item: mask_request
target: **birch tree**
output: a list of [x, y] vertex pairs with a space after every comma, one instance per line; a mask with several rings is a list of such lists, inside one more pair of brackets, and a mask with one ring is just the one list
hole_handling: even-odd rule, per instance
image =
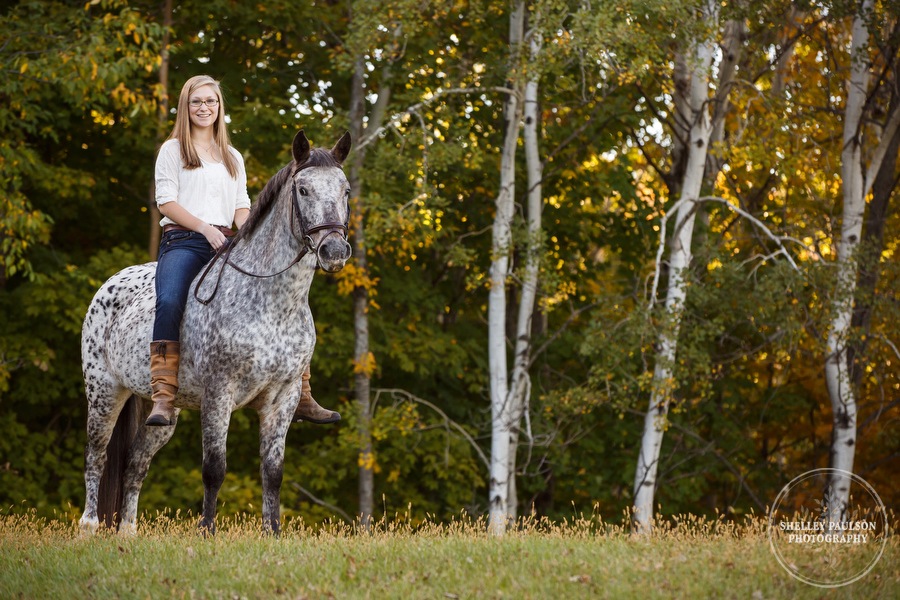
[[709, 105], [710, 85], [710, 70], [714, 59], [715, 45], [711, 36], [716, 29], [719, 8], [716, 2], [708, 2], [702, 10], [708, 33], [693, 45], [686, 63], [691, 73], [684, 115], [690, 124], [685, 168], [681, 183], [673, 234], [669, 243], [668, 276], [664, 321], [657, 343], [657, 353], [649, 404], [646, 414], [634, 482], [633, 520], [638, 531], [648, 530], [652, 520], [659, 459], [672, 394], [680, 319], [687, 293], [685, 275], [691, 261], [691, 247], [695, 217], [706, 165], [710, 140], [714, 127]]
[[[853, 17], [850, 52], [850, 72], [847, 84], [842, 141], [841, 166], [843, 206], [840, 236], [837, 242], [837, 267], [830, 325], [826, 343], [825, 377], [833, 414], [833, 425], [830, 456], [831, 467], [835, 469], [829, 483], [828, 502], [828, 516], [831, 521], [839, 521], [850, 502], [850, 476], [854, 467], [854, 458], [857, 439], [857, 400], [852, 381], [848, 353], [853, 313], [853, 298], [856, 290], [859, 266], [857, 258], [867, 199], [900, 120], [900, 109], [894, 107], [880, 136], [865, 125], [871, 66], [869, 42], [874, 9], [874, 0], [864, 0]], [[874, 146], [867, 164], [867, 141], [869, 146]]]
[[510, 93], [506, 96], [504, 108], [505, 132], [501, 158], [499, 189], [495, 204], [495, 213], [492, 232], [492, 249], [488, 306], [488, 332], [491, 410], [491, 450], [489, 496], [489, 530], [496, 535], [504, 534], [509, 520], [509, 483], [514, 474], [510, 472], [510, 449], [512, 445], [513, 408], [509, 400], [509, 389], [506, 341], [507, 280], [509, 273], [515, 194], [515, 164], [522, 110], [520, 100], [521, 80], [517, 72], [523, 38], [524, 15], [526, 8], [524, 0], [518, 0], [510, 15], [509, 35], [510, 55]]
[[543, 165], [539, 149], [539, 135], [541, 120], [539, 93], [539, 70], [535, 68], [540, 57], [542, 42], [541, 16], [535, 13], [526, 36], [529, 49], [529, 63], [533, 68], [528, 74], [524, 91], [523, 122], [523, 133], [527, 175], [527, 238], [525, 242], [525, 261], [518, 310], [512, 372], [509, 391], [511, 410], [507, 511], [510, 520], [515, 520], [518, 514], [517, 490], [516, 481], [518, 447], [522, 421], [527, 414], [531, 385], [529, 373], [532, 351], [532, 325], [538, 288], [538, 281], [542, 244], [542, 228], [541, 215], [543, 203], [542, 190]]

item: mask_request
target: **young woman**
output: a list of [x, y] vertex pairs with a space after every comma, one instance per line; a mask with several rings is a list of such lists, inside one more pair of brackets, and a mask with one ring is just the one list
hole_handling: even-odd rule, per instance
[[[158, 152], [155, 171], [156, 202], [163, 217], [159, 224], [163, 227], [156, 273], [156, 312], [150, 352], [150, 363], [153, 409], [145, 424], [151, 426], [167, 426], [172, 424], [174, 413], [173, 402], [178, 389], [178, 369], [180, 353], [180, 327], [191, 283], [203, 267], [234, 233], [231, 225], [243, 226], [250, 209], [246, 172], [241, 154], [230, 145], [225, 119], [224, 103], [219, 83], [209, 76], [198, 75], [185, 82], [179, 97], [175, 127]], [[340, 421], [340, 414], [320, 407], [311, 396], [308, 371], [302, 375], [302, 395], [294, 418], [319, 424]]]

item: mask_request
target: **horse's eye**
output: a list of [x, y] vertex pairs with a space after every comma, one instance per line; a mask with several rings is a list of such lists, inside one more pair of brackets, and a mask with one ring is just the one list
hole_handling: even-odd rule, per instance
[[299, 186], [299, 193], [303, 196], [308, 196], [308, 191], [305, 187], [301, 186], [300, 188]]

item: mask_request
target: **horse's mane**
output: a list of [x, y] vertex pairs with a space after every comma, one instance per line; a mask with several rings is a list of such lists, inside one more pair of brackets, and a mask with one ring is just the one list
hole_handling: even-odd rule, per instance
[[318, 148], [312, 148], [308, 158], [304, 163], [298, 165], [292, 161], [279, 170], [266, 184], [252, 207], [247, 219], [232, 241], [234, 243], [243, 238], [251, 236], [264, 220], [275, 204], [280, 195], [282, 188], [292, 179], [293, 175], [301, 170], [314, 167], [342, 167], [329, 150]]

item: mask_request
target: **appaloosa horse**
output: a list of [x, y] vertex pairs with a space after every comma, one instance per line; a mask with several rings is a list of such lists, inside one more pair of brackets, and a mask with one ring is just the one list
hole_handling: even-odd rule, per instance
[[[264, 187], [246, 222], [225, 252], [219, 253], [193, 283], [182, 323], [181, 359], [175, 421], [181, 408], [201, 410], [204, 496], [201, 526], [214, 533], [218, 493], [225, 477], [227, 432], [232, 412], [247, 406], [259, 414], [263, 527], [278, 533], [280, 522], [279, 504], [286, 436], [301, 393], [301, 375], [312, 359], [316, 335], [307, 295], [317, 266], [331, 273], [342, 269], [351, 252], [347, 240], [350, 186], [340, 167], [352, 145], [346, 133], [331, 150], [312, 149], [302, 129], [292, 142], [293, 161], [278, 172]], [[79, 525], [89, 534], [97, 530], [103, 510], [108, 523], [114, 511], [119, 518], [119, 532], [135, 532], [138, 497], [152, 457], [171, 438], [175, 427], [147, 427], [142, 424], [150, 396], [149, 347], [155, 307], [155, 262], [126, 268], [109, 279], [96, 293], [87, 312], [82, 331], [83, 370], [88, 404], [88, 441], [85, 453], [86, 503]], [[124, 468], [120, 480], [110, 468], [100, 486], [109, 447], [109, 464]]]

